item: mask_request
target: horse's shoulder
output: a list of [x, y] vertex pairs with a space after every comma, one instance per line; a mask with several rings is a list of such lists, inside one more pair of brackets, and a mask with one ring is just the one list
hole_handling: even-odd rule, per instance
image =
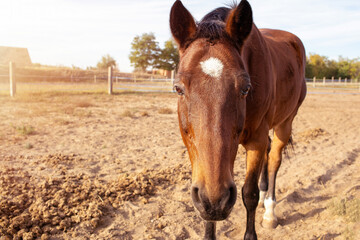
[[303, 50], [304, 50], [303, 44], [302, 43], [300, 39], [294, 34], [283, 30], [271, 29], [259, 29], [261, 34], [264, 38], [268, 45], [273, 45], [273, 47], [277, 47], [279, 45], [286, 44], [292, 46], [297, 52]]
[[305, 49], [302, 42], [296, 35], [286, 31], [273, 29], [260, 29], [260, 32], [272, 54], [271, 55], [273, 60], [275, 59], [283, 63], [279, 65], [284, 65], [285, 61], [289, 62], [287, 63], [293, 62], [293, 63], [297, 62], [298, 67], [302, 68], [304, 66], [306, 58], [305, 53]]
[[289, 32], [283, 30], [273, 29], [261, 28], [263, 29], [259, 29], [260, 33], [266, 38], [271, 38], [281, 40], [290, 40], [298, 37], [295, 35]]

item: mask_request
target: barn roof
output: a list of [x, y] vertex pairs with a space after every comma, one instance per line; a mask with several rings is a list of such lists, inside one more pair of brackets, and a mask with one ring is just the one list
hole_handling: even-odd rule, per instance
[[14, 62], [17, 66], [25, 66], [33, 64], [31, 62], [31, 60], [27, 48], [23, 48], [11, 47], [0, 46], [0, 64], [3, 65], [7, 65], [10, 61]]

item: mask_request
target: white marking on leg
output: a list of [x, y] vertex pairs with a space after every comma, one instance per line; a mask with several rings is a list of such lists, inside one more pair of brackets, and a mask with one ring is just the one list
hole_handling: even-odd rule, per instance
[[268, 220], [273, 221], [277, 221], [277, 218], [274, 211], [276, 204], [277, 203], [270, 198], [266, 198], [264, 202], [265, 210], [264, 217], [262, 218]]
[[260, 191], [259, 198], [259, 203], [264, 203], [265, 197], [267, 192], [265, 191]]
[[203, 72], [208, 75], [215, 78], [219, 78], [221, 76], [223, 69], [224, 66], [222, 62], [218, 58], [210, 57], [210, 58], [202, 62], [200, 62], [201, 67]]

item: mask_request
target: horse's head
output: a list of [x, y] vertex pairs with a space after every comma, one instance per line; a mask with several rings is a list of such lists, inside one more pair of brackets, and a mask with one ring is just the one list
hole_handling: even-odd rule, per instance
[[177, 78], [174, 82], [174, 87], [178, 94], [178, 115], [181, 134], [184, 142], [188, 150], [192, 166], [192, 198], [195, 205], [204, 220], [222, 220], [227, 218], [236, 200], [237, 191], [233, 179], [233, 167], [240, 139], [244, 126], [246, 110], [246, 97], [250, 88], [250, 80], [240, 56], [241, 49], [252, 28], [252, 13], [251, 8], [247, 1], [243, 0], [238, 6], [231, 10], [226, 8], [220, 8], [207, 15], [200, 23], [196, 24], [192, 16], [180, 1], [176, 1], [171, 9], [170, 20], [170, 25], [173, 36], [179, 46], [180, 56], [180, 61]]

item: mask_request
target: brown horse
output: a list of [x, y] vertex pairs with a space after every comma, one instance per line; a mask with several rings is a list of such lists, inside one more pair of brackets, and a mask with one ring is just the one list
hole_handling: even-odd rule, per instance
[[[247, 223], [244, 239], [257, 239], [255, 228], [255, 213], [258, 203], [264, 203], [266, 210], [262, 223], [264, 227], [276, 228], [277, 220], [274, 212], [275, 202], [275, 181], [282, 157], [282, 151], [290, 139], [293, 120], [306, 95], [305, 72], [305, 52], [301, 40], [293, 34], [281, 30], [259, 29], [253, 24], [251, 7], [246, 0], [242, 0], [240, 4], [231, 8], [218, 8], [206, 15], [200, 22], [196, 23], [192, 16], [179, 0], [172, 7], [170, 15], [170, 25], [172, 34], [179, 46], [180, 60], [177, 78], [174, 82], [174, 88], [178, 94], [178, 116], [181, 135], [188, 150], [192, 168], [192, 186], [191, 193], [194, 204], [205, 221], [205, 239], [215, 239], [215, 221], [226, 219], [236, 201], [237, 193], [233, 178], [233, 167], [239, 144], [243, 145], [246, 150], [246, 172], [245, 181], [242, 191], [242, 197], [247, 213]], [[268, 136], [271, 129], [275, 130], [272, 144]], [[258, 185], [260, 176], [260, 192]]]

